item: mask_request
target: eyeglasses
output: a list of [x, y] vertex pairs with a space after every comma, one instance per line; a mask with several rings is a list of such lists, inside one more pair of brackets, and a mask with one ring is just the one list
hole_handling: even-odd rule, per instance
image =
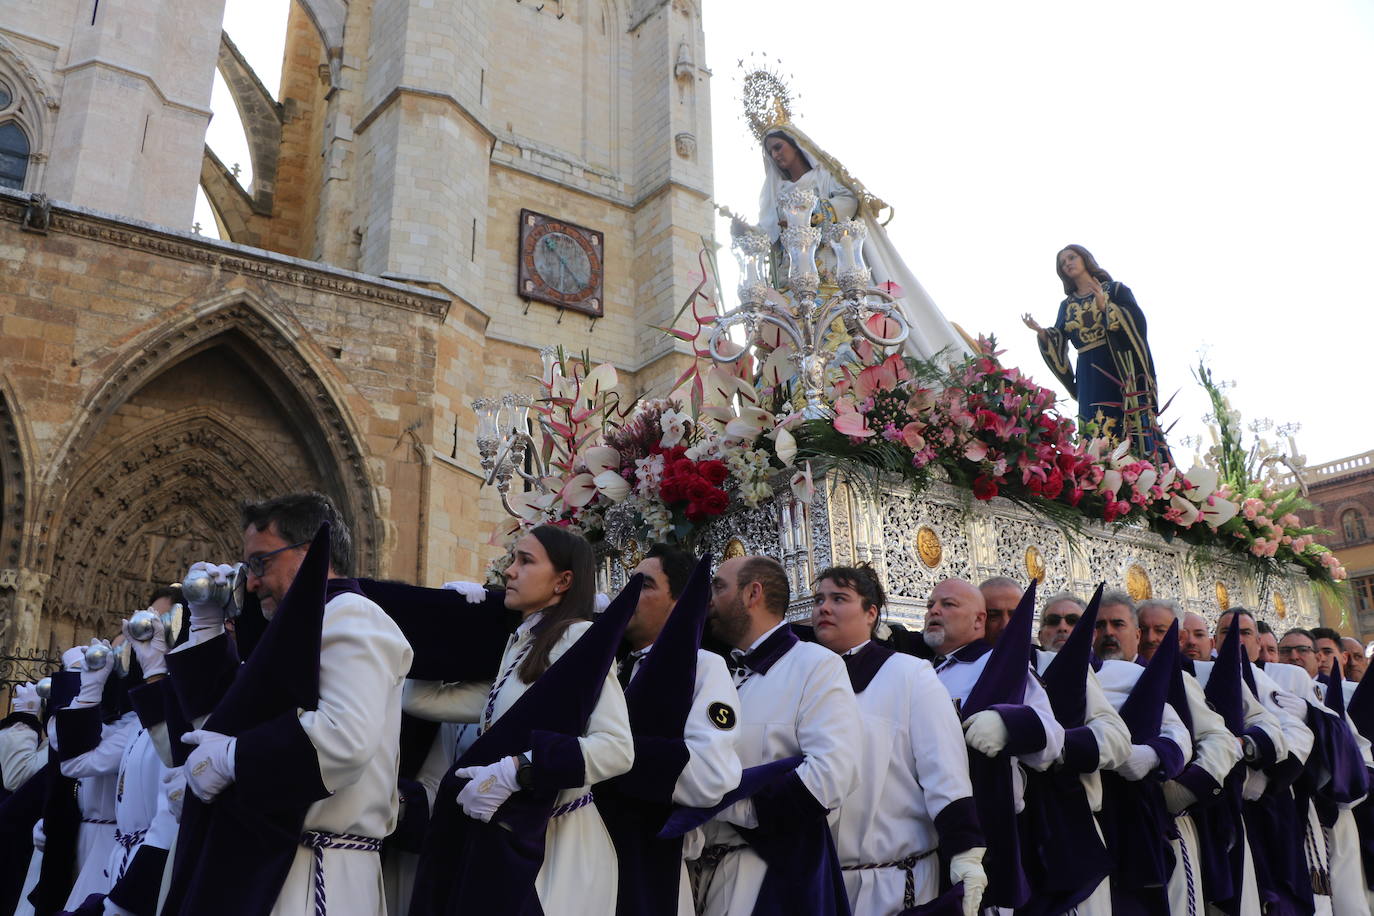
[[1071, 626], [1076, 626], [1081, 617], [1081, 614], [1068, 614], [1064, 615], [1054, 614], [1048, 614], [1043, 619], [1043, 626], [1052, 627], [1058, 627], [1062, 623], [1066, 623]]
[[310, 541], [303, 541], [298, 543], [288, 545], [266, 553], [252, 556], [244, 561], [244, 565], [253, 576], [260, 578], [264, 576], [270, 559], [283, 552], [308, 545]]
[[1279, 655], [1298, 654], [1311, 654], [1316, 651], [1310, 646], [1291, 646], [1287, 647], [1279, 646], [1278, 651]]

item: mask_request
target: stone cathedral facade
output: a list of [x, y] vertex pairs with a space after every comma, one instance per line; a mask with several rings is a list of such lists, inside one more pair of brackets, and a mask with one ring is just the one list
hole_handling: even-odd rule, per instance
[[[224, 0], [12, 0], [0, 5], [0, 516], [0, 652], [50, 651], [114, 631], [115, 622], [198, 559], [238, 560], [237, 502], [297, 488], [317, 488], [336, 498], [354, 528], [359, 573], [427, 584], [480, 575], [503, 512], [482, 488], [469, 401], [478, 396], [534, 389], [539, 346], [555, 342], [615, 364], [631, 393], [665, 390], [684, 359], [663, 333], [691, 288], [703, 241], [712, 235], [709, 90], [700, 7], [695, 0], [293, 0], [280, 89], [265, 88], [221, 27]], [[215, 69], [231, 87], [249, 138], [254, 181], [245, 189], [203, 143]], [[190, 233], [196, 186], [204, 187], [226, 242]]]

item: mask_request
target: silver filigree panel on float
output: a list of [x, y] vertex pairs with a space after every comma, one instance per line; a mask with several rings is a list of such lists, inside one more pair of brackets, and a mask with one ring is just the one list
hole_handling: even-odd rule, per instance
[[[1183, 542], [1168, 543], [1143, 527], [1113, 528], [1087, 522], [1074, 534], [1001, 498], [982, 503], [948, 483], [936, 482], [916, 497], [898, 483], [875, 486], [842, 478], [816, 479], [813, 503], [804, 505], [791, 494], [786, 477], [779, 475], [773, 499], [758, 508], [733, 510], [711, 524], [698, 548], [710, 550], [716, 558], [758, 553], [779, 559], [788, 572], [793, 596], [789, 618], [808, 617], [814, 576], [830, 565], [871, 564], [882, 576], [889, 598], [889, 619], [914, 628], [921, 627], [928, 595], [939, 581], [953, 576], [977, 582], [999, 574], [1027, 584], [1032, 576], [1040, 578], [1042, 594], [1067, 588], [1087, 598], [1100, 580], [1137, 598], [1171, 598], [1212, 621], [1227, 606], [1243, 604], [1278, 629], [1318, 624], [1318, 601], [1305, 575], [1271, 576], [1262, 584], [1246, 565], [1229, 558], [1211, 561], [1192, 554]], [[647, 544], [636, 543], [632, 518], [619, 507], [607, 513], [606, 543], [602, 550], [602, 584], [609, 593], [621, 587]]]

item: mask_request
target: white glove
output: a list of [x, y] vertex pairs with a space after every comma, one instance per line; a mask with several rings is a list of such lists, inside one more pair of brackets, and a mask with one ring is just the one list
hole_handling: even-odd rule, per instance
[[1164, 799], [1171, 814], [1177, 815], [1184, 811], [1197, 801], [1196, 796], [1188, 789], [1172, 780], [1164, 783], [1162, 787]]
[[197, 747], [189, 755], [183, 768], [187, 784], [193, 793], [204, 802], [211, 802], [235, 780], [234, 755], [237, 739], [214, 731], [198, 729], [182, 735], [181, 742]]
[[752, 798], [747, 798], [736, 802], [718, 814], [716, 818], [746, 829], [753, 829], [758, 827], [758, 819], [756, 810]]
[[14, 712], [30, 714], [36, 717], [40, 715], [42, 701], [37, 692], [36, 684], [17, 684], [13, 690], [12, 707]]
[[186, 787], [186, 780], [183, 767], [173, 767], [163, 771], [161, 778], [161, 790], [165, 793], [168, 803], [168, 809], [176, 821], [180, 822]]
[[444, 589], [456, 591], [464, 597], [469, 604], [478, 604], [484, 602], [486, 595], [486, 589], [481, 583], [459, 580], [443, 584]]
[[41, 852], [45, 849], [46, 841], [46, 837], [44, 829], [44, 822], [41, 817], [35, 823], [32, 834], [34, 849]]
[[1131, 752], [1129, 758], [1115, 769], [1123, 777], [1130, 781], [1139, 781], [1160, 765], [1160, 759], [1158, 753], [1148, 745], [1131, 745]]
[[[71, 705], [75, 708], [100, 706], [105, 685], [115, 666], [112, 651], [110, 656], [102, 669], [92, 671], [87, 669], [83, 660], [80, 676], [80, 690]], [[92, 638], [90, 648], [101, 646], [110, 650], [110, 643], [106, 640], [99, 640]]]
[[610, 606], [610, 598], [606, 594], [598, 592], [594, 596], [594, 600], [593, 613], [599, 614], [605, 611]]
[[985, 710], [971, 716], [962, 723], [967, 745], [988, 757], [995, 757], [1004, 750], [1009, 739], [1009, 732], [1000, 715], [994, 710]]
[[168, 671], [165, 660], [167, 650], [164, 627], [161, 619], [155, 617], [153, 622], [154, 630], [153, 634], [148, 640], [140, 641], [133, 638], [129, 631], [129, 620], [121, 622], [121, 629], [126, 639], [130, 643], [137, 658], [145, 680], [156, 675], [165, 675]]
[[[201, 640], [215, 636], [223, 632], [224, 608], [215, 602], [189, 603], [187, 607], [190, 617], [190, 625], [193, 632], [203, 629], [210, 631], [207, 635], [202, 635]], [[216, 584], [227, 582], [234, 571], [235, 567], [225, 564], [217, 564], [201, 561], [192, 565], [188, 571], [188, 575], [202, 570], [208, 573]]]
[[519, 789], [516, 775], [518, 767], [514, 757], [505, 757], [492, 765], [457, 768], [453, 774], [460, 778], [467, 778], [471, 781], [458, 794], [457, 801], [467, 815], [487, 823], [504, 802]]
[[1243, 801], [1256, 801], [1263, 795], [1267, 787], [1269, 778], [1262, 770], [1248, 770], [1243, 784], [1242, 793]]
[[103, 901], [103, 916], [136, 916], [138, 915], [112, 902], [107, 896]]
[[988, 882], [987, 876], [982, 864], [987, 847], [974, 847], [952, 856], [950, 864], [950, 879], [953, 884], [964, 883], [964, 891], [962, 906], [964, 916], [976, 916]]

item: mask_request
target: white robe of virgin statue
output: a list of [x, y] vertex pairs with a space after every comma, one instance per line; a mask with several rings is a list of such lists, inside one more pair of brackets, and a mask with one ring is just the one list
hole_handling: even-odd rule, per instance
[[829, 201], [839, 220], [859, 218], [867, 228], [867, 237], [863, 247], [864, 259], [872, 274], [874, 286], [890, 281], [902, 289], [897, 305], [911, 330], [903, 346], [905, 354], [928, 361], [941, 354], [941, 361], [957, 361], [969, 353], [967, 343], [941, 311], [899, 254], [882, 224], [862, 203], [863, 195], [839, 179], [823, 162], [828, 158], [811, 139], [791, 124], [770, 133], [780, 133], [792, 139], [811, 165], [811, 170], [792, 182], [763, 151], [765, 181], [761, 192], [759, 226], [776, 243], [780, 237], [778, 196], [796, 187], [814, 189], [820, 201]]

